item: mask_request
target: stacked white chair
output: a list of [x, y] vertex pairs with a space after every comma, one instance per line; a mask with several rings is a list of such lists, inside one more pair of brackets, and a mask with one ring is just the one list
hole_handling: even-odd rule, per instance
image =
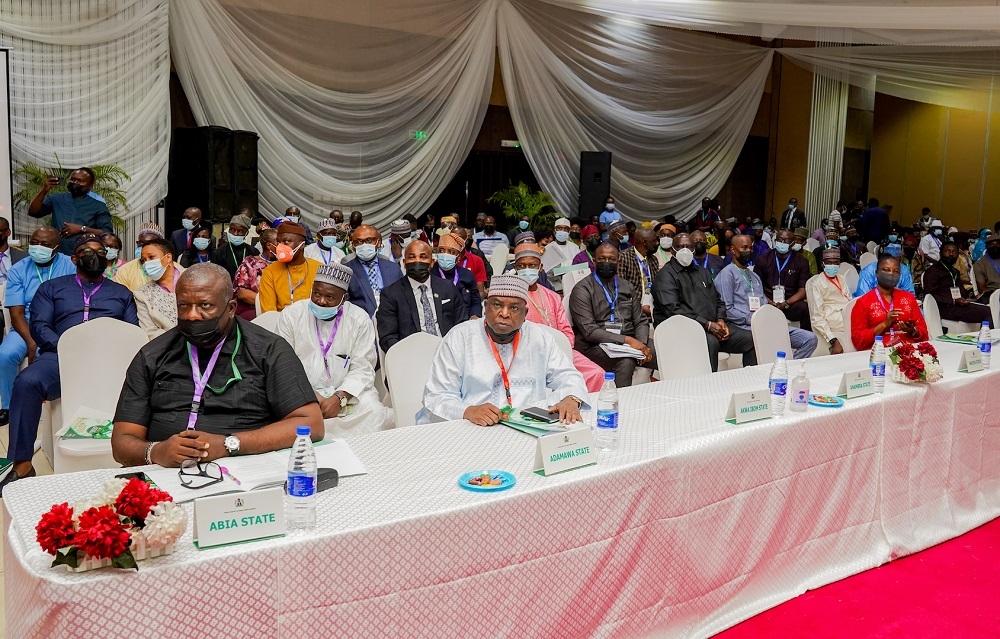
[[[62, 420], [53, 420], [53, 429], [69, 426], [78, 413], [114, 415], [126, 372], [135, 355], [148, 340], [144, 331], [135, 325], [109, 318], [98, 318], [68, 329], [59, 340], [59, 369], [61, 385], [61, 397], [59, 401]], [[55, 474], [121, 466], [112, 457], [110, 440], [73, 440], [61, 439], [55, 441], [53, 467]], [[101, 344], [101, 364], [98, 375], [94, 373], [93, 344]]]
[[658, 379], [676, 379], [711, 373], [712, 370], [704, 328], [690, 318], [678, 315], [673, 315], [662, 322], [653, 330], [654, 349], [658, 356], [659, 365], [658, 372]]
[[433, 358], [442, 339], [437, 336], [422, 332], [418, 332], [403, 339], [395, 344], [386, 352], [384, 362], [387, 381], [392, 395], [392, 402], [395, 413], [397, 427], [413, 426], [416, 422], [416, 414], [422, 407], [422, 398]]
[[754, 312], [751, 318], [751, 330], [758, 364], [768, 364], [774, 362], [778, 351], [784, 351], [788, 359], [792, 358], [793, 353], [791, 347], [787, 321], [783, 313], [773, 305], [767, 305]]

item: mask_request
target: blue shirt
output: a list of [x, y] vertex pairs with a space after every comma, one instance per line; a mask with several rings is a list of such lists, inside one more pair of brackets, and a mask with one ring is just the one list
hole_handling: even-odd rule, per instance
[[[859, 274], [859, 279], [857, 287], [854, 293], [855, 298], [860, 297], [877, 286], [877, 278], [876, 273], [877, 263], [872, 263], [862, 269]], [[903, 290], [915, 295], [915, 291], [910, 270], [907, 266], [900, 264], [901, 276], [896, 288]]]
[[488, 235], [481, 230], [473, 235], [473, 240], [481, 252], [488, 256], [491, 254], [498, 244], [502, 244], [509, 247], [509, 239], [502, 233], [496, 232], [492, 235]]
[[741, 328], [750, 329], [750, 322], [752, 314], [749, 304], [749, 296], [759, 297], [762, 305], [769, 303], [765, 296], [761, 278], [750, 269], [741, 269], [732, 263], [722, 269], [714, 281], [715, 286], [726, 307], [726, 318], [727, 322]]
[[[621, 214], [616, 210], [610, 211], [604, 210], [599, 217], [599, 222], [605, 225], [605, 228], [613, 222], [617, 220], [622, 220], [623, 218]], [[607, 231], [602, 231], [602, 240], [608, 240], [608, 235]]]
[[30, 319], [30, 306], [33, 298], [41, 283], [48, 280], [75, 273], [76, 269], [70, 258], [60, 253], [56, 253], [54, 258], [47, 266], [38, 266], [30, 257], [22, 259], [12, 266], [8, 272], [4, 303], [8, 308], [14, 306], [24, 306], [25, 319]]
[[78, 284], [75, 273], [49, 280], [39, 286], [32, 303], [32, 317], [30, 323], [30, 332], [41, 352], [56, 352], [59, 339], [66, 330], [83, 323], [84, 305], [84, 290], [91, 294], [89, 313], [89, 320], [107, 316], [138, 326], [137, 312], [132, 293], [126, 287], [105, 278], [98, 284], [83, 282]]
[[[39, 214], [32, 216], [37, 218], [51, 215], [51, 220], [49, 225], [61, 231], [62, 224], [67, 222], [106, 232], [112, 232], [112, 223], [111, 216], [105, 203], [99, 196], [89, 194], [75, 198], [68, 193], [56, 193], [45, 196]], [[67, 255], [72, 255], [76, 237], [60, 238], [60, 252]]]

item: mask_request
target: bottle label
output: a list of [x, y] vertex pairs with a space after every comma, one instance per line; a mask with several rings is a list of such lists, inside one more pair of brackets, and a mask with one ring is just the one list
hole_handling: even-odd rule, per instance
[[885, 363], [873, 363], [870, 365], [873, 377], [885, 377]]
[[985, 342], [979, 342], [979, 348], [980, 352], [984, 354], [991, 353], [992, 342], [987, 341]]
[[597, 413], [597, 428], [602, 429], [617, 429], [618, 425], [618, 418], [619, 414], [617, 410], [611, 411], [599, 411]]
[[777, 396], [785, 396], [787, 392], [787, 380], [770, 380], [769, 387], [770, 385], [770, 394]]
[[794, 400], [796, 404], [804, 405], [808, 404], [809, 396], [808, 390], [798, 390], [795, 395]]
[[288, 495], [295, 497], [308, 497], [314, 495], [316, 490], [314, 477], [306, 475], [296, 475], [288, 477]]

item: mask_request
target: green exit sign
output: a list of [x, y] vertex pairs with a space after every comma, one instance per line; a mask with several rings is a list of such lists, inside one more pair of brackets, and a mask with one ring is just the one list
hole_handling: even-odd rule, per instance
[[429, 134], [427, 131], [419, 130], [411, 130], [409, 133], [410, 138], [416, 140], [426, 140], [429, 138]]

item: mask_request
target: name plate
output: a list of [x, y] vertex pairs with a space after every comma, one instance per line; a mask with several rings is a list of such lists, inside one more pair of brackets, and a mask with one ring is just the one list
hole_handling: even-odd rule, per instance
[[557, 431], [537, 438], [534, 466], [534, 471], [547, 476], [597, 463], [597, 449], [595, 444], [593, 432], [589, 426], [585, 424], [572, 425], [567, 431]]
[[264, 490], [225, 494], [201, 498], [194, 500], [194, 520], [193, 537], [198, 549], [285, 535], [284, 489], [278, 487]]
[[725, 421], [736, 424], [772, 418], [772, 411], [770, 403], [770, 390], [759, 390], [750, 392], [734, 393], [731, 398], [725, 419]]
[[978, 349], [973, 349], [969, 350], [963, 351], [958, 370], [960, 372], [964, 372], [969, 373], [981, 371], [984, 369], [982, 354]]
[[843, 374], [837, 395], [851, 399], [872, 394], [875, 392], [871, 368], [864, 369], [848, 372]]

